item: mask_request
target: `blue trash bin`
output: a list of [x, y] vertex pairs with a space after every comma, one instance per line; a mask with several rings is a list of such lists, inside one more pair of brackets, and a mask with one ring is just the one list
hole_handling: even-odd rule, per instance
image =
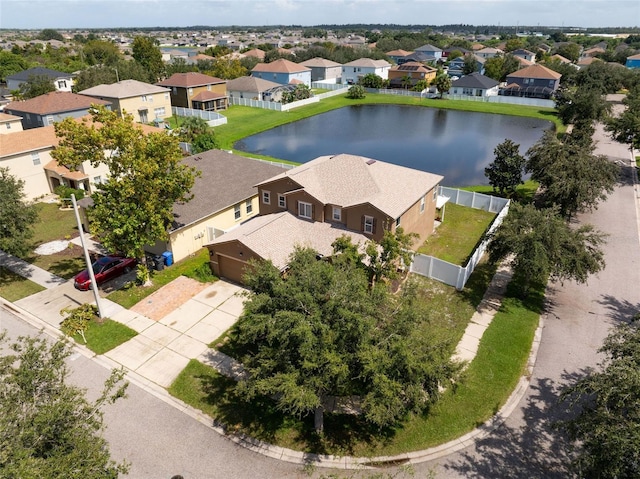
[[168, 251], [165, 251], [162, 255], [163, 259], [166, 266], [171, 266], [173, 263], [173, 256], [172, 252]]

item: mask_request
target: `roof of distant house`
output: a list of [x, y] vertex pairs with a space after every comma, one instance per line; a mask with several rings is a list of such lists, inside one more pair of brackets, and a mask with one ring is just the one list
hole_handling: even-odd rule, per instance
[[412, 53], [411, 51], [407, 51], [400, 49], [396, 49], [398, 50], [395, 50], [387, 52], [386, 53], [387, 56], [396, 56], [401, 57], [406, 56]]
[[6, 77], [7, 80], [27, 81], [30, 77], [37, 76], [46, 76], [52, 79], [61, 78], [73, 78], [74, 75], [70, 73], [62, 72], [42, 67], [36, 67], [29, 69], [25, 70]]
[[5, 107], [6, 112], [21, 112], [39, 115], [43, 115], [84, 110], [88, 110], [93, 105], [111, 105], [109, 101], [102, 100], [89, 96], [77, 94], [69, 92], [57, 91], [44, 94], [27, 100], [19, 101], [14, 101]]
[[192, 97], [192, 101], [204, 102], [207, 101], [218, 99], [226, 98], [229, 96], [224, 94], [208, 91], [203, 91]]
[[422, 46], [415, 49], [416, 52], [440, 52], [443, 50], [439, 48], [430, 44], [426, 44]]
[[345, 64], [343, 66], [354, 67], [379, 68], [391, 67], [391, 64], [385, 60], [374, 60], [370, 58], [360, 58]]
[[21, 121], [22, 117], [6, 113], [0, 112], [0, 122], [5, 123], [15, 121]]
[[266, 52], [260, 49], [252, 49], [242, 54], [246, 56], [258, 58], [262, 60], [265, 58]]
[[265, 91], [269, 89], [282, 86], [280, 84], [267, 80], [256, 77], [246, 76], [227, 81], [227, 91], [235, 91], [254, 92], [256, 93]]
[[284, 171], [284, 168], [262, 161], [248, 158], [228, 153], [222, 150], [209, 150], [183, 159], [182, 163], [188, 166], [194, 167], [201, 172], [201, 176], [197, 177], [191, 191], [194, 196], [191, 201], [174, 205], [174, 221], [173, 228], [178, 229], [223, 210], [257, 195], [258, 191], [254, 185]]
[[79, 92], [81, 94], [98, 97], [113, 98], [121, 99], [157, 93], [170, 92], [170, 88], [167, 88], [130, 79], [111, 84], [101, 84]]
[[157, 83], [157, 85], [168, 87], [178, 87], [185, 88], [203, 86], [224, 83], [227, 81], [225, 80], [197, 72], [187, 72], [185, 73], [176, 73], [164, 80]]
[[436, 68], [429, 66], [423, 64], [423, 63], [411, 61], [410, 62], [406, 62], [402, 64], [391, 67], [389, 71], [392, 72], [398, 71], [403, 72], [410, 72], [431, 73], [435, 72]]
[[534, 64], [507, 75], [507, 82], [509, 78], [528, 78], [551, 79], [556, 80], [561, 78], [561, 74], [539, 64]]
[[308, 67], [321, 67], [326, 68], [343, 66], [341, 64], [330, 60], [319, 57], [316, 57], [302, 62], [299, 64]]
[[640, 59], [640, 53], [637, 54], [633, 55], [632, 55], [626, 58], [628, 60], [636, 60]]
[[493, 79], [481, 74], [478, 72], [474, 72], [464, 76], [452, 82], [452, 87], [472, 88], [481, 89], [488, 89], [496, 87], [500, 83]]
[[341, 154], [340, 155], [319, 157], [261, 183], [263, 185], [286, 177], [297, 183], [309, 194], [324, 204], [333, 204], [345, 208], [368, 203], [392, 217], [397, 218], [442, 180], [442, 176], [360, 156]]
[[303, 65], [295, 63], [285, 59], [279, 59], [275, 61], [270, 63], [259, 63], [251, 70], [252, 72], [283, 73], [295, 73], [302, 72], [311, 71], [311, 69]]

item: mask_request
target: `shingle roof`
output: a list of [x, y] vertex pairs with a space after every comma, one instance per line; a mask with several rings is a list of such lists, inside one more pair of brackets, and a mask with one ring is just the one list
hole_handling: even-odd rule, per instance
[[386, 53], [387, 56], [404, 56], [408, 55], [413, 52], [402, 50], [403, 49], [399, 49], [395, 50], [387, 52]]
[[319, 57], [316, 57], [302, 62], [299, 64], [308, 67], [321, 67], [326, 68], [342, 66], [341, 64], [330, 60]]
[[452, 87], [475, 88], [484, 89], [488, 89], [493, 88], [499, 84], [499, 82], [493, 79], [481, 74], [478, 71], [473, 73], [469, 74], [462, 77], [457, 80], [452, 82]]
[[282, 86], [280, 84], [256, 77], [246, 76], [227, 81], [227, 91], [233, 91], [256, 92], [256, 93], [265, 91], [269, 89]]
[[407, 62], [400, 65], [394, 66], [390, 68], [390, 71], [413, 72], [431, 73], [437, 70], [433, 67], [427, 66], [419, 62], [415, 62], [411, 61], [412, 62]]
[[216, 99], [227, 98], [228, 96], [224, 94], [208, 91], [204, 91], [199, 93], [192, 98], [192, 101], [198, 101], [200, 102], [212, 100]]
[[5, 113], [0, 112], [0, 122], [6, 123], [5, 122], [17, 121], [21, 121], [22, 117]]
[[69, 73], [57, 71], [42, 67], [37, 67], [29, 69], [7, 76], [7, 80], [27, 81], [30, 77], [35, 76], [46, 76], [52, 79], [61, 78], [71, 78], [75, 75]]
[[282, 173], [284, 169], [266, 162], [231, 154], [221, 150], [210, 150], [183, 159], [182, 163], [196, 168], [201, 171], [201, 176], [196, 178], [192, 191], [194, 197], [190, 202], [174, 205], [174, 230], [251, 198], [258, 193], [256, 184], [275, 175]]
[[265, 57], [266, 53], [265, 51], [258, 49], [253, 49], [243, 53], [245, 54], [242, 54], [246, 56], [258, 58], [262, 60]]
[[278, 269], [283, 270], [288, 264], [290, 255], [294, 250], [296, 246], [310, 247], [326, 257], [333, 253], [332, 243], [343, 234], [351, 237], [354, 244], [364, 244], [369, 239], [363, 234], [345, 229], [333, 223], [316, 221], [312, 222], [299, 218], [287, 211], [277, 213], [255, 217], [237, 228], [215, 239], [210, 245], [239, 241], [261, 257], [270, 260]]
[[415, 51], [419, 51], [426, 52], [424, 51], [435, 52], [439, 52], [443, 50], [439, 48], [430, 44], [425, 44], [427, 45], [424, 45], [415, 49]]
[[157, 85], [169, 87], [180, 87], [184, 88], [201, 86], [224, 83], [227, 81], [225, 80], [196, 72], [187, 72], [185, 73], [176, 73], [164, 80], [157, 83]]
[[44, 115], [65, 112], [69, 112], [89, 109], [92, 104], [103, 105], [110, 105], [110, 102], [88, 96], [76, 94], [70, 92], [56, 91], [38, 96], [27, 100], [12, 102], [4, 109], [9, 112], [20, 112], [31, 113], [39, 115]]
[[397, 218], [442, 180], [442, 176], [396, 165], [364, 157], [346, 154], [331, 156], [325, 156], [317, 158], [261, 183], [261, 185], [286, 177], [298, 184], [308, 193], [323, 204], [333, 204], [345, 208], [368, 203], [393, 218]]
[[279, 59], [275, 61], [270, 63], [259, 63], [250, 71], [255, 72], [261, 72], [284, 73], [293, 73], [311, 71], [310, 68], [300, 64], [295, 63], [285, 59]]
[[630, 56], [625, 59], [629, 60], [635, 60], [640, 59], [640, 53], [638, 54], [637, 54]]
[[372, 68], [378, 68], [391, 67], [391, 64], [385, 60], [375, 60], [368, 58], [361, 58], [347, 63], [343, 66], [363, 67]]
[[17, 154], [40, 150], [48, 148], [52, 148], [57, 145], [59, 141], [55, 134], [54, 126], [49, 126], [20, 131], [0, 135], [0, 158], [16, 155]]
[[170, 92], [169, 88], [153, 85], [135, 80], [123, 80], [113, 84], [101, 84], [79, 92], [81, 94], [98, 97], [115, 98], [126, 98], [164, 92]]
[[509, 78], [529, 78], [552, 79], [556, 80], [560, 79], [562, 75], [539, 64], [534, 64], [512, 73], [507, 76], [507, 82]]

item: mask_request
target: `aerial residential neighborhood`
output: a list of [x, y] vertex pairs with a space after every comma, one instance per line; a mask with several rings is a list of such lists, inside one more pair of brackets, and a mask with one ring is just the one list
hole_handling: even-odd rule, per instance
[[[8, 7], [0, 32], [0, 437], [0, 469], [9, 477], [253, 478], [308, 477], [637, 477], [640, 449], [632, 434], [637, 428], [640, 292], [639, 164], [640, 160], [640, 25], [623, 26], [604, 2], [591, 2], [590, 20], [505, 23], [513, 8], [502, 1], [483, 10], [467, 1], [430, 14], [447, 16], [440, 26], [419, 24], [424, 18], [325, 24], [328, 7], [318, 5], [317, 20], [294, 16], [311, 8], [302, 2], [273, 8], [289, 25], [266, 15], [261, 25], [250, 20], [268, 5], [258, 2], [229, 24], [210, 21], [250, 4], [223, 2], [215, 13], [203, 5], [195, 26], [178, 27], [161, 3], [139, 27], [124, 27], [123, 18], [142, 19], [136, 2], [116, 21], [107, 7], [101, 28], [78, 6], [86, 25], [53, 25], [58, 13], [25, 25], [22, 0]], [[401, 6], [392, 0], [392, 7], [425, 15], [426, 2]], [[376, 0], [361, 13], [363, 20], [383, 10]]]

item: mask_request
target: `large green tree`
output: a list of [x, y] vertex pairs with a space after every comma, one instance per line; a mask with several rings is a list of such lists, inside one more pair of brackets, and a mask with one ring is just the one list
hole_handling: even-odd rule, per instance
[[640, 325], [636, 323], [624, 324], [616, 328], [605, 341], [600, 351], [606, 355], [599, 371], [592, 372], [563, 390], [562, 397], [568, 409], [567, 420], [557, 423], [575, 442], [578, 454], [572, 465], [578, 477], [585, 477], [605, 479], [630, 479], [640, 477]]
[[86, 42], [82, 48], [82, 54], [85, 61], [90, 65], [113, 65], [123, 58], [119, 49], [113, 42], [102, 40], [91, 40]]
[[149, 75], [145, 68], [140, 64], [132, 60], [119, 59], [117, 62], [110, 65], [98, 65], [82, 70], [76, 77], [74, 87], [74, 91], [78, 92], [101, 84], [112, 84], [118, 81], [127, 80], [131, 79], [146, 82], [149, 80]]
[[513, 203], [503, 223], [492, 236], [488, 248], [490, 261], [496, 263], [508, 257], [514, 272], [514, 278], [521, 285], [524, 296], [534, 282], [543, 283], [549, 278], [557, 281], [573, 280], [584, 284], [589, 275], [599, 272], [605, 265], [603, 252], [600, 248], [604, 241], [604, 236], [589, 225], [571, 228], [565, 219], [560, 216], [557, 208], [537, 209], [532, 205], [523, 205]]
[[522, 178], [526, 160], [519, 152], [519, 145], [515, 143], [510, 139], [506, 139], [503, 143], [497, 145], [494, 151], [495, 160], [489, 166], [485, 168], [485, 174], [494, 190], [498, 190], [502, 195], [506, 192], [513, 193], [518, 185], [523, 184]]
[[526, 152], [528, 158], [525, 170], [531, 174], [531, 178], [541, 184], [542, 190], [539, 200], [543, 206], [557, 205], [562, 216], [570, 217], [577, 213], [593, 209], [612, 192], [619, 177], [619, 167], [608, 160], [606, 156], [593, 154], [594, 147], [589, 139], [579, 135], [580, 130], [566, 135], [563, 141], [558, 140], [554, 132], [549, 130], [543, 134], [541, 139]]
[[12, 75], [21, 71], [28, 69], [28, 61], [21, 56], [4, 50], [0, 52], [0, 81], [5, 82], [7, 76]]
[[67, 384], [69, 372], [65, 362], [72, 352], [67, 343], [59, 342], [51, 344], [41, 338], [20, 338], [7, 348], [6, 341], [0, 338], [4, 350], [0, 356], [0, 475], [8, 479], [38, 478], [57, 479], [114, 479], [128, 470], [126, 464], [117, 464], [111, 460], [106, 441], [100, 435], [103, 430], [102, 407], [124, 397], [127, 384], [123, 382], [124, 371], [113, 371], [101, 394], [95, 402], [89, 402], [81, 389]]
[[576, 88], [570, 88], [562, 87], [556, 94], [556, 106], [559, 117], [565, 125], [578, 122], [587, 122], [598, 121], [604, 118], [610, 110], [610, 105], [606, 100], [602, 91], [598, 89], [582, 87]]
[[35, 206], [26, 202], [23, 190], [24, 182], [11, 175], [8, 168], [0, 168], [0, 207], [0, 250], [13, 255], [22, 256], [29, 251], [29, 240], [33, 235], [32, 226], [38, 218]]
[[196, 171], [181, 162], [182, 155], [178, 138], [163, 131], [145, 134], [141, 127], [134, 124], [130, 115], [123, 116], [99, 106], [91, 112], [92, 121], [77, 122], [69, 117], [56, 125], [56, 134], [60, 139], [59, 146], [51, 153], [55, 159], [71, 168], [77, 168], [88, 158], [92, 165], [104, 164], [109, 168], [110, 176], [92, 196], [94, 204], [90, 211], [91, 226], [108, 250], [137, 258], [144, 257], [144, 247], [167, 239], [167, 231], [173, 220], [173, 207], [176, 202], [190, 200], [190, 190], [194, 183]]
[[630, 148], [640, 149], [640, 82], [633, 87], [626, 96], [623, 101], [626, 107], [622, 114], [618, 116], [610, 117], [606, 123], [606, 129], [612, 134], [612, 138], [616, 141], [630, 146]]
[[162, 54], [156, 40], [152, 38], [143, 36], [136, 36], [132, 44], [132, 55], [135, 61], [137, 62], [145, 68], [149, 75], [149, 81], [153, 83], [157, 82], [164, 70], [164, 64], [162, 58]]
[[47, 75], [31, 75], [27, 80], [21, 84], [19, 88], [14, 94], [18, 99], [29, 99], [55, 91], [55, 87], [53, 82]]
[[253, 292], [232, 334], [232, 340], [243, 353], [240, 358], [250, 374], [239, 384], [239, 391], [251, 399], [256, 395], [272, 396], [281, 410], [298, 415], [314, 414], [315, 430], [321, 433], [327, 401], [333, 397], [359, 397], [356, 402], [365, 420], [380, 427], [394, 425], [410, 411], [423, 411], [437, 399], [440, 385], [448, 384], [458, 369], [451, 361], [449, 345], [423, 334], [429, 320], [428, 306], [417, 304], [414, 288], [406, 287], [401, 295], [391, 295], [382, 281], [371, 287], [367, 274], [351, 254], [337, 254], [329, 261], [319, 260], [316, 251], [309, 249], [298, 249], [291, 255], [288, 272], [284, 276], [269, 262], [255, 263], [245, 279]]

